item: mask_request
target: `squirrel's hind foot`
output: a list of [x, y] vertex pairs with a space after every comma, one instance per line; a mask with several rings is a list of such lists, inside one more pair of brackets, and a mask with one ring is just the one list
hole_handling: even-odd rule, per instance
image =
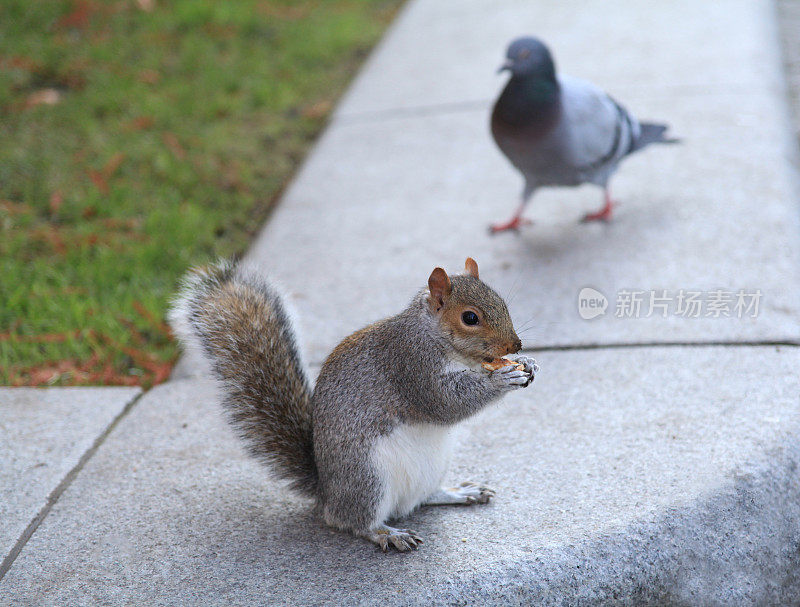
[[400, 552], [406, 552], [412, 550], [416, 550], [423, 541], [414, 531], [407, 529], [402, 529], [394, 528], [384, 524], [363, 534], [363, 537], [379, 546], [383, 552], [387, 552], [391, 545]]
[[449, 505], [468, 505], [488, 503], [496, 495], [495, 491], [487, 486], [468, 481], [462, 483], [457, 487], [441, 489], [429, 497], [422, 505], [428, 506]]

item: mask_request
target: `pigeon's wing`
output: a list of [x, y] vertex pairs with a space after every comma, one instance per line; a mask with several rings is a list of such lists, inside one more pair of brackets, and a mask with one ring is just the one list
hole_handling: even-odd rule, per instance
[[640, 133], [640, 125], [621, 105], [599, 88], [590, 82], [567, 76], [559, 76], [562, 98], [561, 143], [563, 159], [589, 178], [595, 173], [602, 177], [615, 167], [619, 160], [633, 150]]

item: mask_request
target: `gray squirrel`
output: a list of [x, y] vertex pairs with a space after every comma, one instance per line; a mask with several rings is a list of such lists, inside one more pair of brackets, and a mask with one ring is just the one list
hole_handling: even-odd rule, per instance
[[224, 402], [230, 421], [253, 455], [268, 464], [277, 476], [289, 481], [292, 489], [316, 501], [327, 524], [369, 540], [385, 551], [391, 546], [404, 553], [423, 542], [414, 531], [387, 526], [386, 520], [403, 517], [420, 505], [485, 504], [495, 495], [492, 489], [472, 482], [445, 489], [440, 487], [450, 457], [453, 427], [510, 391], [530, 385], [538, 368], [533, 359], [518, 355], [515, 362], [501, 357], [520, 351], [521, 345], [503, 298], [479, 279], [477, 263], [468, 257], [463, 275], [450, 276], [439, 266], [430, 275], [427, 288], [420, 291], [403, 312], [362, 329], [344, 339], [325, 360], [313, 390], [306, 375], [289, 317], [275, 287], [253, 272], [226, 262], [189, 272], [169, 317], [182, 342], [202, 348], [223, 388]]

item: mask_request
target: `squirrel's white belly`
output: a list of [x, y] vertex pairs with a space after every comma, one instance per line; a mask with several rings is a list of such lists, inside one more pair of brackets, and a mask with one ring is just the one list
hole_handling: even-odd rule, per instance
[[404, 516], [439, 489], [449, 463], [452, 447], [452, 427], [439, 426], [430, 424], [400, 425], [390, 433], [376, 441], [372, 453], [373, 462], [380, 477], [383, 481], [383, 496], [378, 509], [375, 525], [381, 524], [389, 518]]

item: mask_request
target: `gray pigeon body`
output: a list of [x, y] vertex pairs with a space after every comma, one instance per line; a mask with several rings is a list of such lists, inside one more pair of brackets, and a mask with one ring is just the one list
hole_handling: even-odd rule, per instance
[[665, 137], [667, 125], [640, 123], [621, 105], [599, 88], [588, 81], [556, 74], [553, 60], [546, 46], [534, 38], [520, 38], [509, 46], [506, 63], [500, 68], [511, 70], [512, 76], [495, 104], [491, 119], [492, 134], [499, 148], [522, 174], [525, 180], [521, 206], [510, 222], [492, 227], [494, 231], [517, 228], [522, 222], [521, 213], [536, 188], [551, 186], [577, 186], [589, 182], [605, 189], [606, 204], [600, 212], [587, 215], [585, 220], [610, 218], [612, 203], [608, 194], [608, 183], [622, 159], [652, 143], [675, 141]]

